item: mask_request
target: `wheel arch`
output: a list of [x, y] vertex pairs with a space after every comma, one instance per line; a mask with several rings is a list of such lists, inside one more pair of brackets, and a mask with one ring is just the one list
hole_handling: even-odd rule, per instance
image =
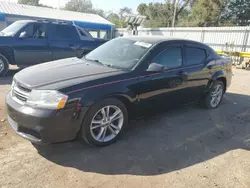
[[[130, 118], [132, 113], [131, 109], [132, 111], [133, 107], [132, 109], [132, 103], [137, 99], [133, 99], [128, 96], [124, 94], [118, 93], [113, 93], [115, 94], [106, 95], [97, 99], [93, 100], [92, 98], [90, 102], [86, 105], [87, 107], [86, 111], [83, 111], [85, 112], [81, 115], [82, 119], [81, 117], [81, 122], [83, 122], [83, 120], [85, 117], [87, 113], [91, 107], [92, 106], [97, 103], [103, 100], [108, 99], [113, 99], [111, 98], [118, 100], [124, 104], [127, 110], [128, 114], [128, 118]], [[80, 101], [79, 99], [79, 103], [82, 103], [81, 99]]]
[[214, 81], [218, 80], [223, 82], [224, 86], [224, 90], [226, 91], [227, 87], [227, 81], [226, 76], [222, 70], [215, 72], [209, 81], [206, 88], [207, 91], [210, 89]]
[[0, 54], [1, 54], [7, 59], [9, 64], [13, 65], [17, 65], [16, 64], [14, 56], [14, 52], [12, 48], [7, 46], [3, 46], [5, 47], [0, 47]]
[[109, 98], [113, 98], [118, 100], [122, 102], [125, 106], [127, 110], [128, 114], [128, 118], [130, 118], [132, 113], [131, 114], [132, 104], [132, 99], [130, 97], [123, 94], [111, 94], [113, 95], [109, 95], [102, 98], [102, 100]]

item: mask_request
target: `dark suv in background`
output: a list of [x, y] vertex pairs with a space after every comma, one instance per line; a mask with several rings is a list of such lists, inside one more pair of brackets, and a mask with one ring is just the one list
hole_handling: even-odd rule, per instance
[[0, 32], [0, 76], [4, 75], [8, 72], [9, 64], [16, 65], [20, 67], [24, 67], [41, 63], [70, 57], [80, 57], [94, 49], [100, 45], [106, 42], [106, 40], [93, 38], [87, 31], [67, 21], [37, 20], [24, 20], [15, 22]]

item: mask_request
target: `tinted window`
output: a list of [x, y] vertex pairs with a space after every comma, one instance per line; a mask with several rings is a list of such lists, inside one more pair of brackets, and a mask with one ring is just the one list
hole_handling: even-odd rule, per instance
[[162, 65], [166, 68], [173, 68], [180, 67], [182, 64], [182, 55], [181, 48], [171, 48], [162, 52], [158, 55], [156, 57], [153, 61], [154, 62]]
[[26, 32], [26, 36], [29, 38], [33, 38], [34, 32], [35, 34], [34, 29], [34, 24], [28, 24], [30, 25], [26, 26], [24, 30], [22, 30], [22, 32]]
[[29, 38], [43, 39], [47, 37], [46, 30], [46, 26], [44, 24], [30, 23], [32, 24], [28, 24], [24, 29], [23, 31], [22, 29], [22, 32], [26, 32], [26, 36]]
[[206, 51], [204, 49], [189, 47], [184, 48], [186, 49], [186, 64], [189, 65], [193, 65], [203, 63], [203, 62], [206, 58]]
[[79, 37], [77, 32], [74, 26], [68, 25], [55, 25], [55, 35], [57, 39], [64, 40], [77, 40]]

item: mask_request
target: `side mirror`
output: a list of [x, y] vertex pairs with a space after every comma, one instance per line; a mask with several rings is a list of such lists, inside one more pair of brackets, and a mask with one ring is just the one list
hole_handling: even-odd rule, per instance
[[164, 66], [156, 63], [151, 63], [148, 68], [147, 71], [148, 72], [163, 72], [164, 70]]
[[25, 31], [21, 33], [20, 32], [19, 38], [22, 39], [27, 38], [28, 37], [26, 32]]

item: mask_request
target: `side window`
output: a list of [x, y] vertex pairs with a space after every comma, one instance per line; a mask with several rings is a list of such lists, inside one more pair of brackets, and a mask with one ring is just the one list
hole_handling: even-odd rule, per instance
[[101, 30], [100, 33], [100, 38], [103, 39], [107, 39], [108, 37], [108, 32], [104, 30]]
[[29, 38], [33, 38], [34, 32], [34, 24], [28, 24], [24, 29], [22, 32], [25, 32], [27, 37]]
[[63, 25], [55, 24], [55, 35], [56, 39], [61, 40], [75, 40], [79, 39], [79, 36], [77, 32], [75, 27], [71, 25]]
[[186, 65], [192, 65], [204, 63], [202, 62], [206, 59], [207, 55], [205, 50], [200, 48], [190, 47], [185, 47], [186, 61]]
[[177, 48], [170, 48], [164, 51], [159, 54], [154, 58], [153, 62], [163, 65], [166, 68], [176, 68], [181, 66], [182, 64], [182, 51], [180, 47], [175, 47]]
[[98, 38], [98, 34], [99, 35], [97, 30], [88, 30], [88, 31], [93, 38]]
[[30, 23], [32, 24], [28, 24], [24, 29], [22, 32], [26, 32], [26, 35], [28, 38], [43, 39], [47, 38], [46, 28], [45, 24], [44, 24]]

